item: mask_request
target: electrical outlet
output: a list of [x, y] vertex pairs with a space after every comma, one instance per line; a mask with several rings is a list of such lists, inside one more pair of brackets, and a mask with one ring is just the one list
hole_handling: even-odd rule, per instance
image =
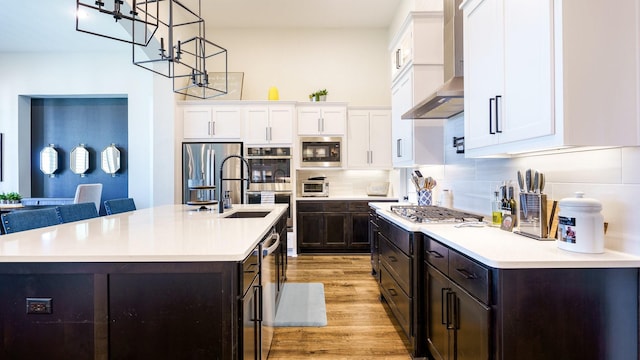
[[52, 298], [26, 298], [26, 310], [27, 314], [52, 314]]

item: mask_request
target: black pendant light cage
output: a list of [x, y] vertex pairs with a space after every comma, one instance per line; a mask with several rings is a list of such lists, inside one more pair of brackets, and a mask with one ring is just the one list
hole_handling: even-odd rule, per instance
[[181, 52], [179, 61], [173, 61], [174, 70], [173, 87], [174, 92], [197, 98], [205, 99], [227, 94], [228, 88], [227, 50], [216, 44], [201, 37], [194, 37], [181, 43]]
[[136, 4], [135, 0], [76, 0], [76, 30], [82, 32], [123, 42], [145, 46], [150, 42], [158, 28], [159, 4], [155, 1], [149, 1], [143, 4]]
[[[228, 69], [226, 49], [206, 39], [205, 34], [205, 22], [201, 15], [201, 0], [77, 0], [76, 30], [125, 42], [132, 43], [132, 61], [136, 65], [160, 75], [173, 79], [173, 91], [188, 96], [205, 99], [227, 94], [228, 90]], [[80, 20], [82, 12], [100, 15], [89, 17], [83, 24]], [[89, 25], [96, 30], [87, 30]]]

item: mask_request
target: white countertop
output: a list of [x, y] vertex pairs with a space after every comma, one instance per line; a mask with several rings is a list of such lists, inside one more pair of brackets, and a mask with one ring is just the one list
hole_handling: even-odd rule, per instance
[[568, 251], [558, 248], [555, 241], [541, 241], [489, 226], [481, 227], [457, 227], [453, 224], [423, 224], [410, 222], [395, 215], [389, 209], [392, 204], [386, 203], [373, 203], [377, 213], [392, 222], [406, 230], [425, 234], [458, 251], [490, 267], [505, 269], [514, 268], [605, 268], [640, 267], [640, 256], [623, 253], [607, 249], [602, 254], [587, 254]]
[[[252, 251], [286, 210], [288, 205], [284, 204], [260, 205], [235, 205], [223, 214], [219, 214], [215, 205], [211, 211], [195, 211], [196, 207], [183, 205], [169, 205], [144, 209], [82, 221], [63, 224], [0, 236], [0, 262], [139, 262], [230, 261], [241, 261]], [[233, 212], [241, 210], [270, 210], [270, 214], [263, 218], [223, 218]]]

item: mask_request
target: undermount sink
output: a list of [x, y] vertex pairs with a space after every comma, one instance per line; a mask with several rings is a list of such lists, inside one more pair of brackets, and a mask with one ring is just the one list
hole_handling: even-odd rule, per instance
[[271, 211], [237, 211], [223, 217], [227, 218], [262, 218], [268, 215]]

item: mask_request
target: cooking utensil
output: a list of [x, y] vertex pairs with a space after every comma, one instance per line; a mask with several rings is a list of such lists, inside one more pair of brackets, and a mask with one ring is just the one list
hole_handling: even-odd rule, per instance
[[539, 193], [541, 193], [542, 195], [545, 185], [545, 177], [543, 173], [539, 173], [539, 183], [538, 187], [539, 189]]

